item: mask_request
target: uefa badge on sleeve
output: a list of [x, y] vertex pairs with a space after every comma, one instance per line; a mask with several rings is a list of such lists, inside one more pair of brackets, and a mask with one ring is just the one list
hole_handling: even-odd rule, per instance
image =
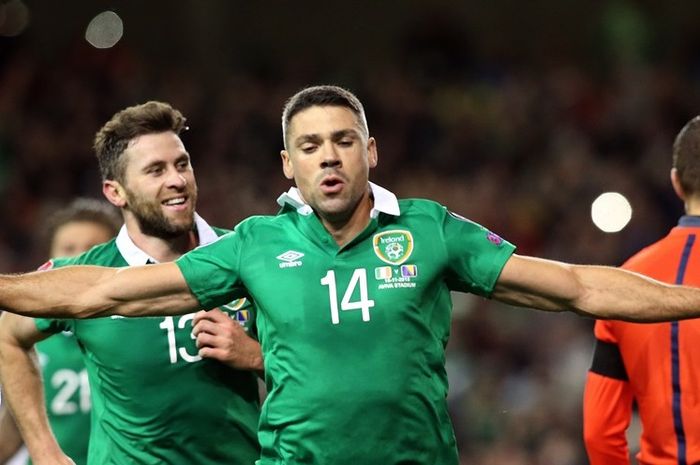
[[54, 264], [53, 260], [49, 260], [47, 261], [39, 267], [38, 266], [37, 271], [45, 271], [53, 269], [54, 265]]
[[501, 246], [503, 244], [504, 240], [498, 235], [490, 231], [487, 231], [487, 236], [486, 236], [488, 241], [497, 246]]

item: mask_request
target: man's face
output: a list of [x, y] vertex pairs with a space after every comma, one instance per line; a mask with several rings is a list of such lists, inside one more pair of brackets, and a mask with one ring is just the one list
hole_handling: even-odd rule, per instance
[[149, 134], [137, 137], [130, 144], [124, 154], [126, 166], [123, 186], [126, 198], [125, 210], [131, 213], [138, 223], [141, 231], [145, 234], [166, 239], [171, 239], [192, 230], [197, 194], [197, 187], [189, 156], [179, 136], [169, 130], [168, 132]]
[[368, 193], [368, 183], [369, 169], [375, 167], [377, 162], [376, 144], [373, 138], [368, 138], [356, 116], [350, 109], [340, 106], [313, 106], [294, 115], [289, 124], [287, 138], [288, 149], [281, 152], [285, 176], [290, 179], [294, 179], [305, 201], [323, 218], [333, 221], [345, 221], [352, 215], [361, 199]]
[[57, 228], [51, 240], [50, 257], [72, 257], [88, 250], [96, 245], [107, 241], [112, 238], [112, 233], [109, 228], [102, 224], [94, 221], [86, 220], [81, 220], [77, 221], [70, 221]]

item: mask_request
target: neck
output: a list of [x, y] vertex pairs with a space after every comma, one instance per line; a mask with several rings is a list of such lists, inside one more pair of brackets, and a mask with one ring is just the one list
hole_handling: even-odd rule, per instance
[[700, 216], [700, 198], [696, 197], [690, 197], [685, 200], [685, 207], [686, 215]]
[[194, 248], [198, 245], [198, 235], [193, 231], [189, 231], [173, 238], [166, 239], [145, 234], [141, 231], [137, 222], [132, 218], [125, 218], [125, 225], [130, 238], [137, 247], [159, 262], [168, 262], [173, 261]]
[[337, 244], [341, 247], [347, 244], [365, 229], [370, 220], [370, 214], [373, 202], [368, 188], [348, 217], [346, 216], [337, 218], [323, 217], [319, 215], [321, 222], [331, 235]]

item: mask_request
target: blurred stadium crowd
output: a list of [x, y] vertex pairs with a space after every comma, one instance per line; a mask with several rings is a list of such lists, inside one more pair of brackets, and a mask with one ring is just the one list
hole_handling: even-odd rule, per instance
[[[576, 262], [616, 265], [643, 246], [664, 235], [683, 211], [669, 186], [670, 150], [675, 133], [700, 107], [697, 65], [690, 50], [670, 63], [647, 58], [641, 51], [644, 32], [627, 47], [610, 48], [599, 56], [606, 64], [590, 69], [565, 59], [525, 66], [517, 60], [497, 62], [478, 58], [453, 37], [461, 32], [440, 21], [426, 22], [406, 35], [395, 59], [359, 66], [352, 74], [326, 70], [309, 54], [278, 62], [259, 58], [249, 67], [232, 67], [205, 84], [186, 63], [155, 64], [136, 46], [123, 43], [113, 49], [98, 51], [77, 40], [56, 60], [19, 45], [0, 50], [0, 264], [2, 273], [28, 270], [43, 262], [36, 229], [44, 215], [78, 195], [101, 196], [98, 172], [90, 146], [95, 131], [118, 109], [153, 98], [171, 102], [187, 116], [190, 130], [183, 136], [199, 179], [199, 212], [214, 224], [228, 228], [248, 215], [276, 212], [276, 197], [290, 185], [280, 171], [280, 112], [285, 98], [306, 84], [329, 83], [347, 86], [365, 102], [371, 134], [377, 138], [380, 161], [373, 180], [401, 195], [435, 198], [457, 212], [487, 226], [518, 245], [520, 253]], [[592, 350], [591, 321], [568, 315], [552, 315], [510, 308], [467, 296], [456, 296], [453, 332], [449, 347], [450, 405], [465, 465], [578, 465], [586, 463], [581, 438], [581, 393]], [[597, 230], [590, 220], [590, 204], [599, 193], [612, 190], [625, 194], [634, 209], [632, 220], [621, 233], [607, 234]]]

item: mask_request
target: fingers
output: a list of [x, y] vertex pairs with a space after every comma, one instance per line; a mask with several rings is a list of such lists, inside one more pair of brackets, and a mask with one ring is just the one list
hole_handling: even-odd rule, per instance
[[225, 338], [218, 337], [210, 334], [203, 333], [197, 338], [196, 343], [198, 350], [198, 355], [204, 358], [214, 359], [229, 364], [235, 363], [235, 356], [233, 356]]
[[233, 346], [241, 343], [242, 338], [249, 338], [243, 328], [236, 322], [232, 321], [226, 325], [213, 323], [206, 321], [200, 321], [192, 332], [196, 339], [197, 347], [210, 346], [215, 346], [224, 347]]
[[196, 344], [197, 348], [208, 347], [213, 347], [222, 346], [226, 342], [225, 339], [208, 333], [200, 333], [196, 339]]
[[216, 334], [220, 332], [221, 325], [206, 319], [204, 319], [194, 324], [193, 328], [192, 333], [195, 337], [199, 337], [200, 334], [207, 333], [212, 334]]
[[216, 322], [217, 321], [225, 321], [226, 319], [230, 319], [228, 315], [217, 308], [207, 311], [201, 310], [195, 313], [193, 320], [193, 324], [196, 324], [200, 321], [207, 320]]
[[223, 312], [219, 308], [215, 308], [205, 313], [205, 316], [209, 318], [212, 321], [216, 321], [220, 322], [230, 320], [230, 318], [228, 314]]
[[193, 318], [193, 325], [198, 323], [201, 320], [206, 318], [208, 312], [204, 310], [199, 310], [201, 311], [196, 312]]
[[260, 371], [264, 369], [259, 343], [249, 336], [243, 326], [221, 310], [216, 309], [209, 311], [201, 311], [196, 313], [193, 320], [193, 328], [192, 333], [195, 337], [199, 356], [219, 361], [236, 369]]
[[225, 363], [228, 362], [227, 356], [226, 352], [220, 349], [211, 347], [202, 347], [197, 353], [203, 358], [214, 359]]
[[230, 338], [216, 336], [203, 333], [197, 338], [198, 354], [203, 358], [214, 359], [228, 365], [233, 368], [243, 370], [261, 371], [264, 370], [264, 363], [262, 357], [259, 343], [251, 338], [243, 339], [239, 340], [238, 343], [232, 344]]
[[196, 314], [193, 320], [193, 329], [192, 333], [195, 337], [204, 332], [208, 332], [214, 334], [220, 334], [236, 330], [235, 326], [241, 326], [236, 322], [235, 322], [225, 313], [217, 309], [209, 311], [201, 311]]

